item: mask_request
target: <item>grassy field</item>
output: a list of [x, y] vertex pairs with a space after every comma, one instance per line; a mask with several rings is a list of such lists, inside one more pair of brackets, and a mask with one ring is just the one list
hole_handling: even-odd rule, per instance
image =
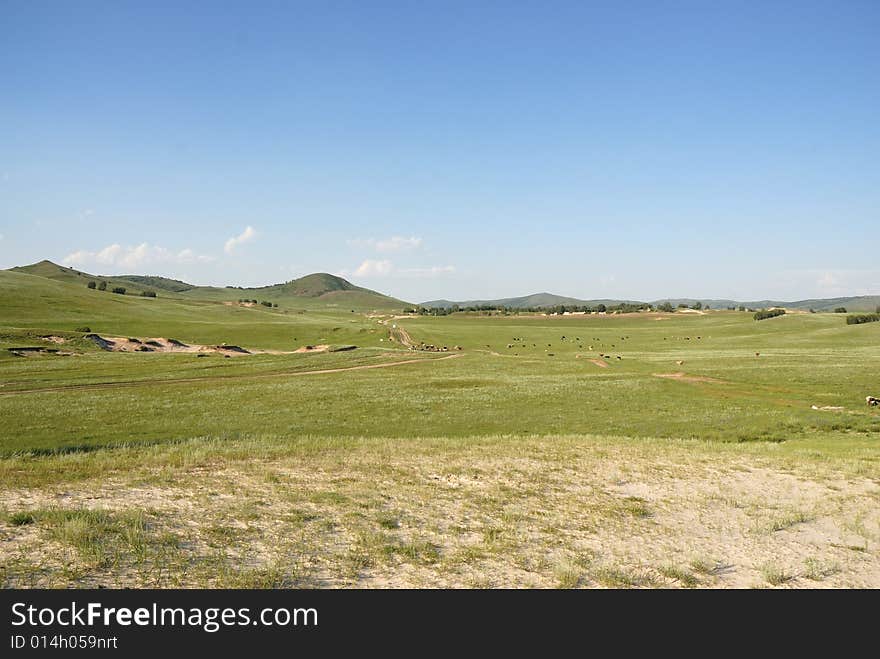
[[[865, 395], [880, 395], [880, 323], [847, 326], [839, 314], [792, 314], [759, 322], [740, 312], [567, 316], [496, 316], [398, 317], [296, 302], [269, 309], [173, 294], [152, 299], [115, 295], [27, 274], [0, 274], [0, 488], [0, 579], [13, 586], [596, 586], [619, 587], [880, 586], [880, 410], [865, 406]], [[238, 356], [104, 352], [84, 337], [83, 326], [103, 336], [166, 337], [194, 344], [228, 344], [280, 353]], [[449, 347], [449, 353], [414, 351], [399, 342], [402, 327], [414, 341]], [[290, 353], [301, 346], [356, 345], [350, 352]], [[8, 349], [31, 346], [60, 351], [23, 357]]]

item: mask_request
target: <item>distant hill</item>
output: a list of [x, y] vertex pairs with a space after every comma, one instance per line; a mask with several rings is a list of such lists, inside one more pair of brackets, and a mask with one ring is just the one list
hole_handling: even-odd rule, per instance
[[183, 281], [157, 276], [135, 275], [108, 276], [91, 274], [45, 260], [33, 264], [11, 268], [10, 271], [39, 276], [57, 281], [85, 286], [91, 281], [106, 281], [109, 287], [124, 286], [129, 293], [137, 295], [146, 290], [158, 292], [167, 296], [181, 296], [196, 300], [234, 301], [240, 299], [257, 299], [290, 306], [343, 308], [347, 307], [357, 310], [393, 310], [413, 306], [408, 303], [353, 284], [340, 277], [326, 273], [316, 273], [284, 283], [261, 287], [233, 287], [197, 286]]
[[[692, 306], [698, 302], [714, 309], [743, 306], [756, 309], [779, 306], [791, 309], [823, 311], [832, 311], [840, 306], [850, 311], [873, 311], [880, 306], [880, 295], [876, 296], [857, 296], [821, 299], [811, 299], [795, 301], [766, 300], [754, 301], [738, 301], [726, 299], [664, 298], [652, 301], [653, 306], [667, 301], [674, 306], [681, 304]], [[424, 302], [419, 306], [430, 308], [450, 308], [456, 305], [460, 307], [493, 306], [515, 309], [534, 308], [549, 308], [559, 306], [596, 306], [600, 304], [612, 306], [624, 303], [639, 304], [643, 302], [630, 300], [608, 299], [596, 299], [586, 300], [544, 293], [519, 297], [485, 300], [452, 301], [443, 299]]]

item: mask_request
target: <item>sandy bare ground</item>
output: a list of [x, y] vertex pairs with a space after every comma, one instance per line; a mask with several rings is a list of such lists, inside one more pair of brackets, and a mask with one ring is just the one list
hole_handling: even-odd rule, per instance
[[173, 460], [160, 466], [147, 459], [141, 468], [81, 482], [31, 489], [5, 487], [2, 498], [11, 513], [50, 508], [125, 511], [148, 509], [153, 531], [180, 538], [166, 569], [126, 562], [95, 566], [37, 524], [21, 526], [0, 523], [0, 565], [6, 566], [6, 585], [149, 586], [224, 585], [227, 571], [269, 571], [285, 586], [358, 587], [880, 587], [880, 482], [875, 478], [840, 471], [819, 461], [798, 470], [774, 458], [772, 446], [747, 452], [703, 450], [698, 443], [651, 445], [605, 439], [537, 438], [501, 447], [481, 442], [425, 448], [426, 440], [384, 440], [289, 457]]
[[85, 336], [103, 349], [112, 352], [176, 353], [218, 353], [229, 357], [264, 353], [269, 351], [249, 350], [236, 346], [223, 344], [215, 345], [188, 344], [172, 339], [161, 337], [141, 338], [131, 337], [102, 336], [95, 334]]
[[319, 344], [321, 345], [307, 346], [303, 346], [293, 351], [295, 353], [299, 353], [326, 352], [330, 346], [325, 344]]
[[206, 383], [215, 381], [284, 378], [335, 373], [402, 366], [411, 364], [449, 359], [460, 357], [461, 353], [457, 353], [435, 358], [421, 358], [346, 367], [300, 371], [288, 371], [267, 373], [245, 374], [235, 374], [187, 378], [149, 379], [100, 383], [76, 384], [58, 386], [0, 391], [0, 396], [47, 392], [61, 392], [71, 390], [109, 389], [118, 388], [199, 382]]

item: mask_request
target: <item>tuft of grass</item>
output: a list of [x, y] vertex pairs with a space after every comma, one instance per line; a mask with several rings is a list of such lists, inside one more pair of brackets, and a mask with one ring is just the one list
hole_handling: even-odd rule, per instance
[[430, 565], [438, 562], [440, 558], [439, 548], [432, 543], [425, 541], [414, 541], [401, 546], [395, 551], [410, 560], [426, 565]]
[[820, 581], [827, 577], [840, 572], [841, 570], [840, 566], [835, 563], [824, 563], [816, 559], [808, 558], [805, 562], [805, 569], [804, 576], [809, 579], [816, 581]]
[[608, 566], [597, 568], [592, 573], [593, 578], [600, 584], [609, 588], [631, 588], [646, 587], [655, 585], [655, 580], [651, 575], [646, 572]]
[[628, 516], [640, 519], [650, 518], [654, 514], [646, 504], [645, 500], [639, 497], [631, 496], [623, 500], [620, 509], [621, 511]]
[[582, 572], [576, 565], [567, 562], [557, 565], [553, 573], [556, 582], [554, 586], [558, 589], [572, 589], [577, 588], [581, 585], [582, 579]]
[[11, 525], [16, 526], [22, 526], [31, 524], [35, 522], [35, 517], [32, 512], [22, 511], [9, 515], [8, 520]]
[[684, 588], [694, 588], [700, 584], [700, 580], [692, 573], [680, 567], [672, 565], [668, 565], [660, 567], [659, 571], [664, 577], [677, 582]]
[[769, 530], [771, 533], [776, 532], [790, 528], [798, 524], [805, 523], [813, 520], [815, 518], [803, 511], [793, 511], [773, 520], [769, 526]]
[[703, 575], [712, 576], [720, 569], [721, 565], [718, 561], [713, 560], [702, 557], [697, 557], [690, 561], [689, 566], [696, 572]]
[[399, 519], [395, 516], [390, 514], [381, 514], [377, 516], [377, 522], [379, 526], [385, 529], [391, 530], [396, 529], [400, 527], [400, 523]]
[[760, 572], [764, 580], [768, 583], [774, 586], [778, 586], [786, 583], [794, 579], [794, 576], [787, 572], [781, 567], [773, 563], [766, 563], [759, 567]]

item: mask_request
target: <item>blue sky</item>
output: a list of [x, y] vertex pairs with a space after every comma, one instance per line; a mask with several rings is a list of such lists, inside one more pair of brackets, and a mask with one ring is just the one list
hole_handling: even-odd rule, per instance
[[500, 297], [546, 291], [581, 297], [671, 297], [792, 298], [879, 293], [880, 157], [880, 2], [267, 2], [205, 3], [0, 1], [0, 268], [48, 258], [91, 272], [163, 274], [199, 283], [260, 285], [322, 270], [342, 274], [357, 283], [410, 300]]

